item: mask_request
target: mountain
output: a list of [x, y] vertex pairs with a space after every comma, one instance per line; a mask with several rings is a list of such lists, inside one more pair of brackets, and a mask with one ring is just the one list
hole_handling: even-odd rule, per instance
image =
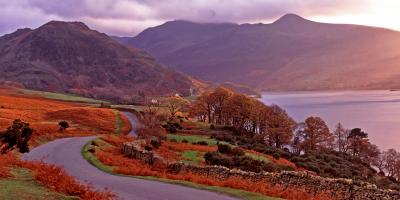
[[308, 20], [294, 14], [287, 14], [271, 24], [227, 24], [197, 23], [185, 21], [172, 21], [159, 26], [147, 29], [135, 37], [121, 41], [127, 45], [143, 49], [155, 56], [158, 61], [195, 77], [214, 82], [230, 82], [247, 85], [258, 90], [314, 90], [337, 89], [387, 89], [400, 88], [400, 33], [387, 29], [355, 25], [320, 23]]
[[192, 83], [188, 77], [156, 62], [150, 55], [143, 51], [133, 48], [129, 48], [115, 41], [105, 34], [92, 30], [81, 22], [73, 22], [51, 21], [36, 29], [21, 29], [9, 34], [0, 37], [0, 83], [12, 83], [21, 85], [27, 88], [40, 90], [81, 94], [88, 96], [104, 98], [119, 98], [125, 96], [130, 96], [142, 93], [149, 95], [163, 95], [173, 93], [189, 94]]

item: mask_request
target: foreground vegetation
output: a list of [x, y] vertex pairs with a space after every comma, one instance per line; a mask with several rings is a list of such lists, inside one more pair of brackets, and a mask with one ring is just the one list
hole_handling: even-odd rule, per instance
[[6, 200], [23, 199], [40, 200], [45, 199], [66, 200], [70, 200], [79, 199], [79, 197], [66, 196], [60, 193], [55, 192], [48, 189], [38, 183], [34, 178], [29, 170], [20, 168], [15, 168], [11, 170], [11, 174], [14, 178], [6, 178], [0, 179], [0, 199]]
[[[318, 199], [320, 198], [313, 198], [301, 189], [285, 189], [278, 186], [273, 186], [266, 183], [255, 183], [239, 179], [231, 179], [224, 181], [217, 180], [210, 177], [205, 177], [193, 174], [177, 174], [169, 173], [165, 167], [161, 165], [149, 165], [138, 160], [126, 158], [120, 152], [119, 147], [125, 142], [129, 141], [130, 139], [113, 136], [103, 136], [101, 140], [96, 140], [95, 145], [91, 142], [86, 145], [82, 152], [83, 155], [91, 164], [104, 171], [113, 174], [122, 175], [177, 184], [226, 193], [245, 199], [276, 199], [268, 196], [278, 196], [290, 199]], [[172, 148], [176, 150], [184, 148], [201, 148], [204, 146], [181, 143], [176, 143], [176, 147], [170, 146], [170, 143], [167, 148], [161, 148], [156, 152], [164, 152], [168, 149]], [[166, 158], [164, 154], [162, 158]], [[321, 199], [325, 199], [325, 195]]]
[[91, 152], [90, 149], [97, 149], [94, 151], [98, 152], [112, 147], [110, 144], [99, 138], [98, 138], [91, 142], [87, 143], [82, 150], [82, 154], [85, 159], [94, 166], [103, 171], [114, 175], [127, 176], [134, 178], [138, 178], [141, 179], [158, 181], [186, 186], [194, 188], [208, 190], [227, 194], [247, 200], [273, 200], [278, 198], [269, 197], [256, 193], [250, 192], [243, 190], [234, 189], [225, 187], [211, 186], [204, 185], [182, 180], [176, 180], [164, 178], [160, 178], [155, 176], [147, 176], [129, 175], [115, 172], [119, 166], [113, 166], [107, 165], [102, 162], [98, 159], [96, 155]]

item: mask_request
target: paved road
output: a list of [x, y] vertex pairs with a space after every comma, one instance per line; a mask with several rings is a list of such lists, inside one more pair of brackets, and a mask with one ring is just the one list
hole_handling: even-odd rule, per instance
[[204, 190], [200, 190], [177, 185], [125, 177], [111, 175], [99, 170], [90, 164], [82, 157], [81, 152], [82, 147], [88, 142], [94, 139], [96, 137], [78, 137], [74, 138], [69, 138], [59, 139], [33, 149], [30, 153], [24, 155], [22, 159], [31, 160], [40, 160], [63, 167], [69, 174], [77, 178], [81, 181], [88, 181], [94, 185], [97, 189], [109, 188], [118, 195], [119, 199], [130, 200], [233, 200], [237, 199], [229, 196]]
[[127, 118], [130, 122], [132, 127], [132, 129], [129, 133], [128, 135], [132, 136], [136, 136], [137, 134], [137, 130], [141, 125], [136, 115], [130, 112], [123, 112], [123, 113]]

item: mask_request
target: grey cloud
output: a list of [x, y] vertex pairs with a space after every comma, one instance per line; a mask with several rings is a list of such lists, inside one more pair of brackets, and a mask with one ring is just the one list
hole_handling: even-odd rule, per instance
[[149, 26], [154, 26], [168, 20], [181, 19], [204, 22], [220, 22], [225, 21], [242, 23], [247, 22], [269, 21], [277, 18], [286, 13], [296, 13], [306, 17], [318, 15], [332, 15], [338, 12], [350, 12], [355, 10], [362, 9], [366, 6], [365, 0], [263, 0], [14, 0], [12, 1], [0, 0], [0, 34], [22, 26], [36, 26], [51, 19], [56, 19], [74, 21], [83, 21], [93, 28], [97, 28], [103, 32], [122, 35], [132, 35]]

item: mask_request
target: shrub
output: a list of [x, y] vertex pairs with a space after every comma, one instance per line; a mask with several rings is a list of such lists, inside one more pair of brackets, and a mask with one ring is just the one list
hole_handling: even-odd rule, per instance
[[165, 126], [164, 127], [166, 130], [167, 131], [170, 133], [174, 133], [172, 134], [177, 133], [177, 129], [175, 127], [168, 124]]
[[152, 147], [146, 145], [144, 148], [144, 149], [148, 151], [152, 151]]
[[241, 148], [237, 147], [235, 148], [234, 148], [230, 151], [230, 155], [235, 156], [241, 156], [245, 155], [245, 153]]
[[229, 154], [231, 151], [231, 147], [228, 145], [223, 144], [219, 144], [218, 146], [218, 150], [217, 151], [224, 154]]
[[280, 153], [276, 152], [271, 155], [276, 159], [279, 159], [281, 157]]
[[211, 130], [215, 130], [215, 125], [211, 124], [210, 127]]
[[170, 142], [172, 142], [176, 143], [178, 141], [175, 139], [171, 139]]
[[28, 143], [31, 137], [33, 132], [33, 128], [30, 128], [29, 123], [26, 123], [20, 120], [21, 119], [16, 119], [11, 126], [7, 128], [5, 132], [0, 134], [0, 140], [2, 143], [3, 148], [1, 150], [2, 153], [5, 153], [11, 150], [15, 147], [18, 148], [20, 153], [24, 153], [29, 152], [29, 145]]
[[183, 143], [189, 143], [188, 140], [184, 139], [180, 141]]
[[150, 143], [153, 147], [158, 149], [161, 145], [162, 143], [161, 139], [156, 138], [152, 138], [154, 139], [151, 139]]
[[204, 158], [207, 164], [212, 165], [219, 165], [224, 166], [230, 168], [235, 168], [240, 169], [245, 171], [258, 172], [264, 171], [271, 172], [279, 171], [279, 168], [273, 163], [268, 162], [268, 163], [258, 160], [256, 160], [250, 157], [246, 156], [234, 156], [227, 154], [223, 154], [219, 152], [209, 152], [205, 154]]
[[204, 156], [204, 158], [207, 164], [212, 165], [218, 165], [228, 167], [232, 167], [234, 164], [232, 160], [232, 159], [225, 155], [221, 154], [217, 152], [207, 152]]
[[196, 143], [195, 144], [203, 146], [208, 146], [208, 143], [204, 141], [200, 141]]
[[57, 124], [59, 125], [59, 130], [62, 132], [68, 128], [69, 128], [69, 123], [65, 121], [61, 121]]

